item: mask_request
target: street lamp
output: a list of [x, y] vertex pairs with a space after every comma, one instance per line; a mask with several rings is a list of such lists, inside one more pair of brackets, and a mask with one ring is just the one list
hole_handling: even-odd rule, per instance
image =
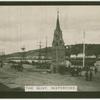
[[27, 48], [23, 47], [21, 48], [22, 52], [22, 62], [24, 62], [25, 58], [25, 49]]

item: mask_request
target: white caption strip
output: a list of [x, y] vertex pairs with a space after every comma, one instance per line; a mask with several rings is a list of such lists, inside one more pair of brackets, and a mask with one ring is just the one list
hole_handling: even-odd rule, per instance
[[68, 92], [73, 91], [71, 92], [77, 91], [77, 86], [25, 86], [25, 92], [55, 92], [60, 91], [58, 92], [70, 91]]

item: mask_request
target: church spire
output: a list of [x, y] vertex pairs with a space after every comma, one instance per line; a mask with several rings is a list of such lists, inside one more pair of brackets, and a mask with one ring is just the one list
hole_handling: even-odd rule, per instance
[[61, 30], [60, 28], [59, 17], [59, 10], [57, 10], [57, 20], [56, 25], [56, 29]]
[[52, 63], [51, 68], [51, 72], [55, 72], [53, 73], [57, 72], [61, 72], [59, 70], [59, 66], [63, 63], [65, 62], [65, 48], [63, 39], [62, 34], [62, 32], [60, 28], [59, 17], [59, 9], [57, 12], [57, 16], [56, 29], [54, 31], [54, 35], [52, 45], [52, 56], [51, 54], [52, 58]]

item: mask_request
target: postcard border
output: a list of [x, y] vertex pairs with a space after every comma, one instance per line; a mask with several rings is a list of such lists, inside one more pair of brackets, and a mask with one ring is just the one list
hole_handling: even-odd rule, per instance
[[[100, 92], [31, 92], [25, 93], [27, 92], [0, 92], [0, 98], [100, 98]], [[50, 1], [45, 2], [47, 1], [40, 1], [42, 2], [38, 1], [34, 2], [36, 1], [0, 1], [0, 6], [61, 6], [59, 5], [64, 6], [68, 5], [66, 6], [75, 5], [75, 6], [82, 5], [80, 6], [86, 5], [90, 6], [92, 5], [96, 6], [100, 6], [100, 1], [86, 1], [88, 2], [84, 1], [79, 1], [81, 2], [77, 1], [76, 2], [74, 1], [60, 1], [56, 2], [58, 1], [53, 1], [52, 2]]]

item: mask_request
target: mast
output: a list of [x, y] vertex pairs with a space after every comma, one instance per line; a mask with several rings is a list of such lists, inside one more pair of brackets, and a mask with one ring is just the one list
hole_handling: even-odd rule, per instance
[[45, 54], [45, 63], [48, 57], [47, 52], [47, 35], [46, 38], [46, 43]]
[[83, 33], [83, 69], [85, 66], [85, 30]]
[[41, 61], [41, 40], [39, 43], [39, 55], [38, 58], [40, 64]]

